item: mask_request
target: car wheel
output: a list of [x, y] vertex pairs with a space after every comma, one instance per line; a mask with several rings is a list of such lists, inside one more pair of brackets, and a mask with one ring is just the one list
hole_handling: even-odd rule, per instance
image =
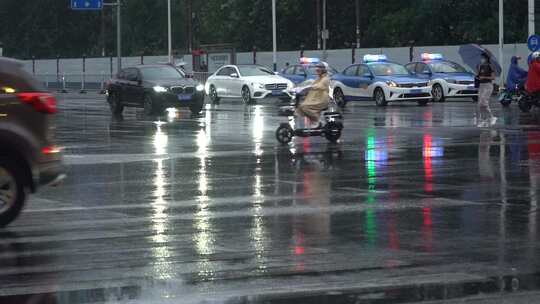
[[204, 101], [202, 100], [198, 101], [197, 101], [190, 105], [190, 109], [191, 113], [195, 115], [200, 113], [203, 109], [204, 105]]
[[116, 94], [118, 93], [111, 92], [108, 97], [108, 101], [112, 115], [121, 115], [124, 109], [124, 106], [119, 99], [119, 96]]
[[385, 107], [387, 104], [386, 98], [384, 92], [381, 88], [376, 88], [374, 94], [374, 98], [377, 106], [381, 107]]
[[151, 95], [145, 95], [144, 100], [144, 113], [147, 115], [155, 115], [160, 114], [159, 112], [161, 111], [159, 107], [159, 105], [157, 105]]
[[215, 104], [219, 103], [220, 99], [218, 96], [217, 90], [216, 89], [214, 85], [211, 85], [209, 91], [210, 99], [213, 104]]
[[15, 162], [8, 159], [2, 158], [0, 157], [0, 227], [3, 227], [15, 220], [22, 210], [26, 197], [24, 177], [23, 170], [14, 165]]
[[442, 86], [439, 84], [435, 84], [432, 89], [433, 101], [436, 102], [444, 102], [445, 100], [444, 92]]
[[242, 95], [242, 100], [245, 104], [249, 104], [252, 103], [253, 98], [252, 100], [251, 93], [249, 87], [245, 86], [242, 88], [241, 97]]
[[339, 107], [344, 108], [346, 105], [346, 100], [344, 94], [340, 88], [336, 88], [333, 95], [336, 103]]

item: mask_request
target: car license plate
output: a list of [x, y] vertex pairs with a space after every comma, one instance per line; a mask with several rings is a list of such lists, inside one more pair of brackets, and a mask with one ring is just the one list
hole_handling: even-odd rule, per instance
[[279, 90], [274, 90], [273, 92], [272, 90], [272, 95], [275, 96], [279, 96], [283, 94], [283, 91]]
[[179, 94], [178, 96], [178, 100], [183, 101], [191, 100], [192, 99], [192, 95], [190, 94]]
[[422, 90], [420, 89], [414, 89], [409, 92], [412, 94], [417, 94], [422, 93]]

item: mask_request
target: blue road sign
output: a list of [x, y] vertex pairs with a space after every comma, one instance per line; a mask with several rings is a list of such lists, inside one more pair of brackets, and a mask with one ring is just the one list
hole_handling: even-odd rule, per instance
[[533, 52], [538, 51], [540, 48], [540, 36], [538, 35], [531, 35], [528, 39], [527, 44], [530, 51]]
[[101, 0], [71, 0], [71, 9], [76, 10], [101, 10], [103, 5], [103, 1]]

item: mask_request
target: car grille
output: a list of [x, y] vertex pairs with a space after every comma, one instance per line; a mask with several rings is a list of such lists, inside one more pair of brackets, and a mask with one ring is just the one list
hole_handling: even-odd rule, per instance
[[195, 88], [193, 87], [184, 87], [176, 86], [170, 88], [170, 91], [175, 94], [192, 94], [195, 92]]
[[464, 90], [460, 91], [456, 94], [465, 95], [469, 95], [478, 94], [478, 91], [476, 90]]
[[419, 98], [430, 97], [430, 94], [428, 93], [419, 93], [415, 94], [411, 93], [412, 94], [403, 94], [402, 93], [401, 98]]
[[266, 90], [283, 90], [287, 89], [287, 84], [285, 83], [281, 83], [277, 84], [266, 84], [265, 87]]
[[428, 83], [426, 82], [422, 83], [411, 83], [399, 84], [399, 87], [406, 88], [420, 87], [424, 87], [428, 86]]
[[475, 82], [470, 80], [467, 80], [463, 81], [458, 81], [455, 83], [465, 85], [469, 85], [474, 83]]

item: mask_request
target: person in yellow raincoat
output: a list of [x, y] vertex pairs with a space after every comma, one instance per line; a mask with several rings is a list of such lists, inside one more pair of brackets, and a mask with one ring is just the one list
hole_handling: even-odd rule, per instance
[[322, 111], [328, 107], [329, 103], [329, 94], [330, 78], [328, 74], [326, 64], [321, 63], [317, 65], [316, 71], [318, 78], [312, 85], [308, 94], [302, 103], [298, 107], [296, 110], [296, 114], [302, 117], [306, 117], [310, 120], [312, 129], [319, 126], [319, 120]]

